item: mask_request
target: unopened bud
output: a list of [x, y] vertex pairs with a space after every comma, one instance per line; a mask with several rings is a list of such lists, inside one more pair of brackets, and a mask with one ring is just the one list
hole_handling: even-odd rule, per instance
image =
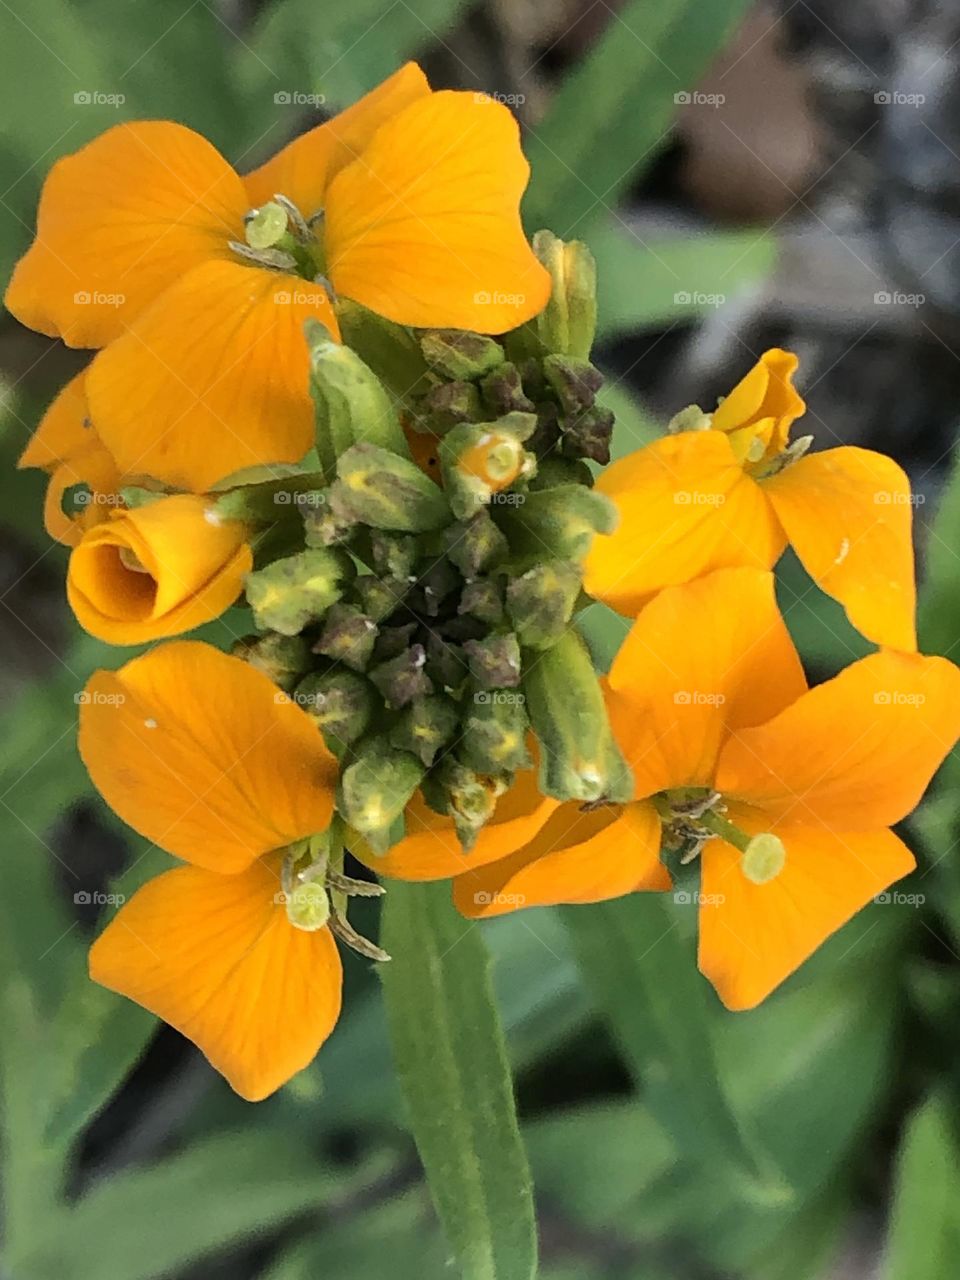
[[432, 684], [425, 672], [426, 652], [422, 645], [415, 644], [401, 654], [372, 668], [369, 672], [369, 677], [390, 708], [403, 708], [415, 700], [429, 695], [433, 690]]
[[532, 244], [535, 254], [550, 273], [552, 281], [551, 297], [545, 309], [536, 317], [510, 335], [506, 341], [509, 358], [518, 360], [526, 356], [540, 357], [548, 353], [557, 353], [585, 360], [589, 359], [596, 328], [596, 269], [594, 260], [586, 245], [578, 241], [564, 242], [547, 229], [534, 233]]
[[354, 573], [352, 563], [342, 552], [317, 547], [278, 560], [248, 575], [245, 586], [247, 600], [252, 609], [256, 625], [263, 630], [273, 630], [287, 636], [296, 635], [310, 622], [321, 617], [341, 595], [345, 584]]
[[336, 510], [374, 528], [410, 533], [424, 532], [439, 529], [451, 521], [450, 510], [443, 493], [411, 460], [374, 445], [356, 443], [337, 460], [338, 481], [331, 488], [331, 502]]
[[509, 584], [507, 592], [507, 610], [522, 646], [540, 649], [549, 647], [556, 642], [568, 627], [581, 589], [581, 573], [576, 566], [566, 561], [552, 560], [535, 566]]
[[487, 511], [482, 509], [465, 522], [452, 525], [444, 531], [444, 541], [448, 558], [466, 578], [471, 578], [482, 572], [491, 570], [507, 558], [510, 549], [506, 537], [494, 522]]
[[561, 421], [562, 447], [565, 456], [577, 459], [585, 458], [602, 465], [609, 463], [611, 442], [615, 419], [613, 411], [603, 406], [595, 406]]
[[479, 578], [463, 586], [458, 607], [458, 615], [468, 614], [487, 626], [496, 627], [501, 623], [504, 617], [504, 604], [502, 591], [496, 580], [489, 578]]
[[520, 684], [521, 659], [518, 638], [513, 632], [502, 633], [492, 633], [482, 640], [467, 640], [463, 647], [469, 661], [470, 673], [479, 686], [484, 689], [513, 688]]
[[540, 745], [539, 787], [543, 793], [562, 800], [626, 802], [633, 797], [633, 778], [611, 731], [601, 689], [584, 641], [570, 628], [550, 649], [544, 651], [526, 666], [523, 685], [528, 715]]
[[440, 436], [460, 423], [476, 421], [484, 416], [479, 392], [474, 384], [462, 381], [437, 384], [425, 394], [418, 407], [418, 426], [429, 433]]
[[390, 396], [374, 373], [350, 347], [334, 341], [322, 324], [315, 320], [307, 320], [305, 330], [309, 349], [311, 373], [310, 387], [315, 409], [317, 454], [328, 481], [332, 481], [337, 471], [337, 460], [353, 445], [363, 441], [409, 460], [409, 450], [398, 412]]
[[380, 379], [397, 401], [408, 401], [422, 394], [428, 387], [428, 370], [416, 337], [410, 329], [396, 324], [348, 299], [339, 298], [336, 305], [337, 317], [344, 344], [358, 353], [365, 363]]
[[362, 835], [376, 853], [384, 853], [390, 847], [392, 827], [403, 811], [423, 777], [425, 767], [415, 756], [373, 739], [359, 748], [354, 759], [342, 772], [337, 793], [337, 808], [347, 823]]
[[479, 832], [493, 814], [498, 797], [507, 787], [507, 777], [496, 778], [480, 774], [448, 755], [443, 757], [437, 767], [431, 771], [423, 781], [422, 788], [424, 799], [435, 811], [451, 817], [457, 834], [463, 848], [468, 851], [473, 845]]
[[403, 713], [390, 732], [390, 742], [399, 749], [408, 751], [417, 756], [426, 767], [432, 766], [438, 754], [454, 736], [459, 724], [460, 715], [457, 705], [442, 693], [429, 696], [416, 699]]
[[521, 769], [530, 766], [530, 757], [526, 745], [528, 722], [523, 696], [509, 690], [496, 690], [477, 694], [467, 706], [458, 753], [465, 763], [480, 773], [491, 775]]
[[324, 673], [313, 673], [305, 677], [296, 688], [292, 698], [316, 721], [328, 746], [338, 757], [367, 730], [373, 715], [375, 696], [370, 686], [361, 676], [349, 671], [338, 670]]
[[331, 607], [326, 616], [320, 637], [313, 647], [314, 652], [343, 663], [359, 673], [365, 670], [371, 658], [377, 635], [376, 625], [371, 618], [356, 606], [339, 602]]
[[444, 330], [428, 330], [420, 335], [420, 344], [423, 355], [429, 367], [447, 380], [458, 381], [469, 381], [477, 379], [488, 373], [505, 360], [502, 346], [493, 338], [475, 333], [448, 329]]
[[518, 367], [513, 362], [505, 362], [483, 378], [480, 385], [484, 401], [490, 411], [498, 417], [514, 412], [535, 413], [535, 403], [526, 395]]
[[383, 578], [372, 575], [359, 575], [353, 583], [353, 593], [361, 601], [364, 613], [378, 624], [395, 612], [403, 603], [410, 584], [405, 579]]
[[273, 631], [260, 636], [252, 635], [241, 638], [232, 645], [231, 652], [265, 674], [280, 688], [288, 693], [308, 670], [310, 666], [310, 650], [307, 641], [301, 636], [285, 636]]
[[525, 503], [498, 511], [498, 521], [503, 528], [515, 557], [528, 556], [533, 563], [541, 562], [545, 554], [557, 559], [579, 562], [587, 553], [596, 533], [609, 534], [615, 529], [619, 517], [615, 505], [605, 496], [582, 485], [574, 484], [528, 493]]
[[546, 380], [556, 396], [563, 415], [574, 415], [592, 407], [597, 393], [603, 384], [603, 376], [589, 361], [568, 356], [552, 354], [544, 358], [542, 366]]

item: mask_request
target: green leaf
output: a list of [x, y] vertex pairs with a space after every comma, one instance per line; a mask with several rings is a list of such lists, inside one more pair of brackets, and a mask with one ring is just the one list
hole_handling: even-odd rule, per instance
[[721, 231], [679, 238], [643, 239], [622, 221], [590, 229], [589, 242], [598, 266], [598, 332], [603, 335], [679, 321], [690, 322], [717, 307], [738, 290], [762, 280], [773, 268], [776, 254], [775, 240], [752, 231]]
[[694, 957], [657, 894], [638, 894], [590, 906], [565, 907], [560, 910], [574, 941], [587, 983], [604, 1015], [651, 1112], [684, 1153], [697, 1153], [698, 1161], [724, 1168], [727, 1182], [748, 1202], [777, 1203], [789, 1198], [789, 1191], [751, 1135], [745, 1133], [718, 1081], [715, 1051], [708, 1019], [706, 984], [697, 971]]
[[449, 884], [407, 884], [393, 880], [385, 897], [381, 941], [395, 959], [381, 969], [388, 1021], [396, 1069], [411, 1118], [412, 1129], [441, 1221], [457, 1254], [465, 1280], [530, 1280], [536, 1269], [536, 1237], [530, 1176], [518, 1128], [504, 1038], [494, 1003], [488, 956], [479, 927], [461, 918], [451, 904]]
[[350, 1180], [316, 1165], [305, 1142], [292, 1142], [290, 1135], [248, 1130], [208, 1139], [147, 1169], [123, 1173], [99, 1185], [74, 1206], [50, 1217], [21, 1261], [18, 1273], [28, 1280], [53, 1280], [66, 1275], [72, 1280], [150, 1280], [173, 1273], [186, 1263], [236, 1240], [252, 1236], [345, 1192]]
[[[525, 204], [527, 222], [530, 227], [549, 227], [565, 238], [588, 235], [588, 224], [614, 206], [641, 166], [650, 160], [666, 139], [677, 107], [673, 95], [693, 89], [748, 7], [747, 0], [632, 0], [621, 9], [610, 13], [608, 25], [591, 52], [563, 84], [542, 124], [531, 135], [526, 148], [533, 175]], [[634, 275], [641, 289], [642, 276]]]
[[960, 1160], [954, 1130], [956, 1108], [943, 1097], [934, 1096], [927, 1099], [910, 1119], [897, 1163], [896, 1188], [883, 1274], [889, 1280], [938, 1280], [955, 1274], [960, 1243]]

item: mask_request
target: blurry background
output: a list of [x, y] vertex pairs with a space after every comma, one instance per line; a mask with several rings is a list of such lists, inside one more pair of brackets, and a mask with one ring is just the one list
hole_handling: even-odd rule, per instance
[[[891, 452], [915, 484], [924, 648], [957, 656], [960, 633], [960, 486], [948, 478], [960, 393], [960, 8], [943, 0], [790, 0], [760, 5], [741, 0], [208, 0], [0, 0], [0, 276], [30, 242], [39, 187], [52, 162], [120, 119], [166, 116], [201, 130], [243, 171], [416, 56], [436, 86], [472, 88], [503, 98], [521, 118], [534, 176], [526, 204], [527, 224], [588, 241], [600, 265], [601, 362], [620, 418], [617, 451], [628, 451], [687, 403], [713, 404], [771, 344], [798, 351], [809, 429], [822, 447], [849, 441]], [[141, 852], [92, 795], [74, 750], [75, 698], [92, 668], [121, 658], [80, 634], [63, 604], [64, 550], [46, 541], [39, 517], [44, 478], [13, 467], [41, 412], [81, 357], [0, 320], [3, 464], [0, 468], [0, 1090], [3, 1274], [21, 1280], [146, 1280], [150, 1277], [363, 1280], [451, 1275], [393, 1082], [375, 974], [351, 956], [343, 1020], [315, 1067], [256, 1109], [239, 1101], [187, 1043], [141, 1010], [87, 983], [84, 950], [109, 893], [127, 892], [164, 860]], [[919, 900], [869, 907], [759, 1012], [726, 1016], [714, 998], [676, 1008], [676, 1019], [705, 1018], [734, 1108], [758, 1129], [794, 1191], [786, 1205], [744, 1202], [720, 1160], [676, 1140], [646, 1100], [662, 1080], [639, 1013], [608, 1026], [591, 995], [617, 979], [567, 928], [571, 911], [522, 913], [486, 926], [537, 1192], [545, 1280], [954, 1280], [960, 1233], [960, 1178], [954, 1134], [960, 1019], [960, 874], [957, 847], [960, 776], [947, 765], [940, 787], [905, 835], [926, 859], [902, 891]], [[812, 676], [821, 679], [864, 651], [842, 614], [787, 560], [780, 595]], [[689, 955], [695, 907], [674, 903], [671, 945], [648, 950], [642, 904], [617, 917], [652, 983], [669, 992]], [[586, 621], [598, 650], [612, 654], [623, 627], [597, 606]], [[669, 1104], [696, 1112], [696, 1069]]]

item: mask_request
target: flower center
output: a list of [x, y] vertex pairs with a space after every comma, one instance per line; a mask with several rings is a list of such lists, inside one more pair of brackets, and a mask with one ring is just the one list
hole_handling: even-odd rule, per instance
[[786, 849], [781, 839], [770, 831], [750, 836], [725, 816], [726, 806], [720, 793], [704, 788], [679, 788], [661, 794], [653, 800], [664, 823], [664, 839], [666, 848], [681, 852], [681, 864], [689, 863], [699, 855], [705, 843], [712, 838], [718, 837], [741, 852], [740, 868], [745, 878], [757, 885], [769, 883], [780, 874], [786, 864]]
[[322, 226], [323, 212], [318, 212], [307, 219], [292, 201], [277, 193], [272, 200], [246, 214], [244, 220], [244, 242], [230, 241], [230, 248], [243, 259], [262, 268], [296, 274], [309, 281], [324, 284], [333, 293], [325, 277], [326, 268], [323, 244], [317, 230]]

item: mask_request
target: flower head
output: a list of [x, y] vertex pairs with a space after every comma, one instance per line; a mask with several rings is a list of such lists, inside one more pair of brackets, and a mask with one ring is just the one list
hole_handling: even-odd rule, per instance
[[182, 633], [218, 616], [236, 599], [254, 560], [241, 522], [217, 519], [210, 502], [202, 497], [184, 494], [161, 498], [133, 510], [113, 509], [109, 519], [88, 529], [71, 554], [67, 582], [68, 600], [79, 622], [90, 633], [113, 644], [135, 644]]
[[329, 826], [336, 766], [308, 716], [253, 667], [202, 644], [174, 641], [130, 662], [116, 673], [98, 672], [90, 680], [81, 703], [80, 752], [93, 781], [113, 809], [137, 831], [189, 864], [149, 880], [120, 910], [90, 949], [92, 979], [142, 1004], [192, 1039], [238, 1092], [252, 1101], [266, 1096], [310, 1062], [336, 1022], [340, 1005], [341, 967], [331, 931], [314, 910], [307, 913], [283, 869], [293, 866], [304, 841]]
[[776, 607], [771, 573], [748, 569], [717, 571], [690, 584], [662, 591], [641, 613], [610, 670], [608, 702], [615, 733], [636, 778], [633, 802], [587, 810], [570, 803], [555, 807], [530, 841], [464, 867], [434, 845], [430, 862], [398, 845], [384, 863], [386, 873], [408, 877], [422, 870], [454, 877], [454, 898], [462, 913], [474, 918], [541, 904], [595, 902], [634, 891], [670, 888], [671, 876], [659, 857], [662, 843], [686, 860], [698, 855], [701, 863], [700, 967], [730, 1009], [755, 1006], [854, 913], [916, 865], [907, 847], [888, 829], [915, 808], [934, 771], [960, 735], [960, 671], [946, 659], [884, 651], [859, 661], [835, 678], [809, 691], [797, 655]]
[[907, 651], [916, 649], [914, 573], [909, 480], [898, 465], [884, 455], [852, 446], [805, 454], [810, 438], [788, 445], [789, 427], [805, 408], [791, 382], [797, 359], [789, 353], [774, 349], [765, 354], [712, 415], [692, 406], [674, 419], [674, 432], [612, 464], [599, 478], [596, 488], [613, 500], [620, 512], [620, 524], [612, 535], [597, 538], [585, 562], [585, 589], [621, 612], [632, 616], [657, 591], [727, 566], [773, 567], [789, 541], [817, 585], [843, 605], [852, 624], [873, 642]]
[[235, 470], [262, 463], [299, 460], [311, 444], [312, 423], [303, 322], [315, 316], [336, 336], [335, 298], [342, 295], [403, 325], [450, 325], [498, 333], [533, 316], [547, 302], [550, 278], [524, 239], [517, 209], [528, 175], [514, 119], [504, 106], [474, 93], [431, 92], [420, 69], [410, 63], [353, 107], [298, 139], [245, 179], [199, 134], [169, 121], [117, 125], [52, 168], [41, 199], [36, 240], [13, 274], [6, 305], [25, 324], [77, 346], [106, 347], [89, 370], [87, 390], [98, 432], [124, 474], [145, 474], [199, 492]]

